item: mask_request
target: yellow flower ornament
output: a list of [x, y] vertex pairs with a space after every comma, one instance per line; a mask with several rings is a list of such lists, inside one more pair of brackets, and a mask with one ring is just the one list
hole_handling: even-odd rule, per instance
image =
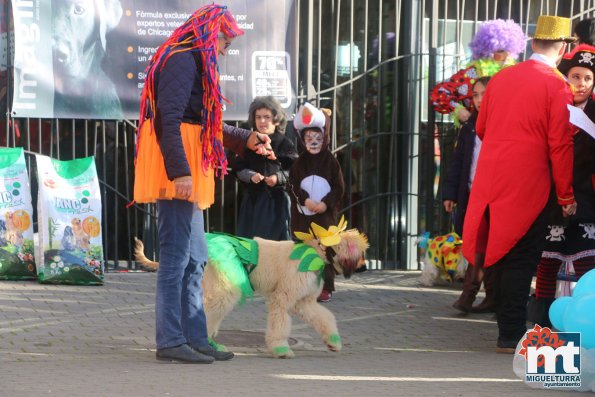
[[343, 215], [338, 225], [336, 226], [333, 225], [328, 228], [328, 230], [321, 226], [320, 226], [313, 222], [311, 224], [311, 229], [313, 233], [294, 232], [295, 236], [300, 240], [305, 241], [317, 238], [320, 240], [321, 244], [327, 247], [339, 244], [341, 240], [340, 233], [346, 230], [347, 226], [347, 223]]
[[298, 239], [302, 241], [306, 241], [311, 240], [315, 238], [313, 234], [309, 233], [299, 232], [297, 231], [293, 233]]

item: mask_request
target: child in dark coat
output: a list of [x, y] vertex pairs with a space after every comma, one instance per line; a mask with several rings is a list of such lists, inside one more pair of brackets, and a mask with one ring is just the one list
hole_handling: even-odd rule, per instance
[[276, 155], [276, 160], [261, 156], [249, 151], [245, 152], [243, 157], [238, 157], [233, 167], [239, 179], [246, 184], [238, 218], [237, 235], [248, 238], [259, 237], [266, 239], [279, 241], [284, 240], [291, 240], [290, 229], [290, 200], [285, 188], [287, 172], [298, 155], [294, 145], [290, 139], [284, 135], [287, 121], [284, 111], [279, 102], [272, 96], [254, 98], [249, 109], [249, 123], [252, 129], [269, 136], [271, 140], [271, 146]]
[[[453, 161], [444, 185], [443, 202], [446, 212], [454, 214], [454, 228], [456, 233], [462, 236], [464, 219], [467, 207], [471, 187], [481, 146], [481, 142], [475, 133], [475, 125], [482, 99], [490, 77], [486, 76], [476, 80], [472, 87], [474, 111], [470, 118], [462, 127], [457, 140]], [[486, 312], [493, 311], [495, 300], [495, 295], [489, 269], [487, 271], [478, 263], [467, 268], [462, 292], [459, 298], [453, 303], [453, 307], [464, 312]], [[486, 298], [478, 305], [472, 306], [483, 280], [486, 291]]]

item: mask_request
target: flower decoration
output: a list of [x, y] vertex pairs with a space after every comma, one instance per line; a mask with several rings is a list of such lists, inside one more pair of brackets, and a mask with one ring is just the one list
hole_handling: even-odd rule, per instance
[[322, 244], [327, 247], [339, 244], [341, 240], [340, 233], [344, 231], [347, 227], [347, 223], [344, 218], [344, 216], [342, 216], [337, 227], [333, 225], [328, 228], [328, 230], [323, 227], [318, 225], [315, 223], [311, 223], [311, 228], [315, 236], [319, 239]]
[[307, 241], [315, 239], [315, 237], [313, 234], [309, 233], [300, 232], [296, 231], [294, 234], [299, 240], [303, 241]]
[[62, 271], [67, 271], [67, 266], [66, 268], [62, 258], [58, 255], [51, 257], [50, 267], [51, 271], [52, 274], [59, 273]]
[[341, 232], [345, 231], [347, 227], [347, 222], [343, 215], [337, 226], [331, 225], [328, 230], [321, 226], [320, 226], [313, 222], [311, 224], [311, 233], [298, 232], [294, 232], [294, 234], [299, 240], [303, 241], [307, 241], [318, 238], [322, 244], [327, 247], [339, 244], [341, 240]]

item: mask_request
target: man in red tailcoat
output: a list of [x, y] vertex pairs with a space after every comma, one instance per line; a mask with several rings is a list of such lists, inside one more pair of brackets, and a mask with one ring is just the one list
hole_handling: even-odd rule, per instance
[[483, 142], [464, 226], [463, 254], [473, 265], [494, 266], [497, 295], [497, 315], [499, 331], [497, 352], [512, 352], [526, 331], [526, 308], [532, 278], [542, 251], [546, 226], [545, 208], [550, 194], [552, 176], [556, 187], [557, 200], [566, 216], [577, 211], [572, 188], [573, 145], [572, 141], [573, 129], [569, 123], [568, 104], [572, 104], [572, 94], [563, 76], [557, 71], [556, 66], [564, 53], [568, 42], [572, 42], [570, 18], [540, 16], [532, 44], [533, 54], [529, 60], [502, 70], [492, 78], [484, 96], [476, 128], [477, 133]]

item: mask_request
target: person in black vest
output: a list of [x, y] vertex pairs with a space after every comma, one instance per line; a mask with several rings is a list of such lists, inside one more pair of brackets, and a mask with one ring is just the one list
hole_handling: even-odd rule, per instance
[[215, 176], [226, 173], [227, 161], [223, 144], [240, 155], [247, 148], [274, 159], [274, 153], [266, 148], [271, 141], [267, 135], [228, 126], [222, 122], [223, 98], [219, 83], [218, 56], [224, 56], [235, 37], [243, 34], [230, 11], [224, 6], [210, 4], [200, 8], [160, 46], [150, 61], [142, 94], [135, 171], [134, 199], [140, 203], [157, 203], [160, 256], [156, 290], [156, 356], [157, 360], [191, 363], [211, 363], [215, 360], [229, 360], [235, 355], [231, 352], [218, 350], [218, 346], [208, 339], [201, 284], [204, 267], [208, 258], [203, 213], [215, 200]]

